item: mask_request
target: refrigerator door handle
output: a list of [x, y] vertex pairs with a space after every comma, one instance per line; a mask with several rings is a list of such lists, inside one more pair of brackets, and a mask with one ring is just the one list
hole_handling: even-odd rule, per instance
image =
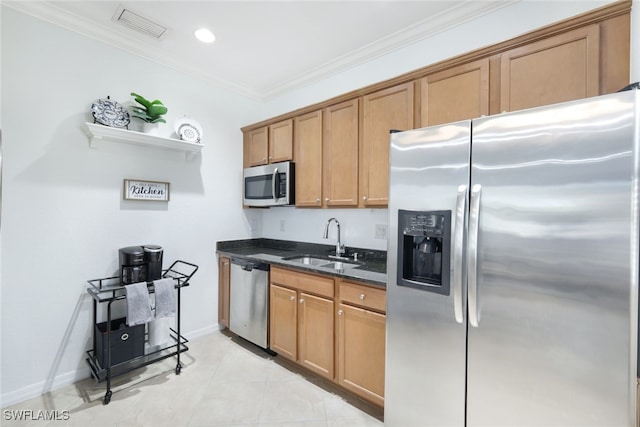
[[463, 271], [464, 267], [463, 263], [464, 245], [464, 234], [466, 226], [465, 221], [465, 215], [467, 208], [467, 202], [468, 188], [465, 184], [458, 187], [457, 195], [455, 217], [455, 227], [453, 241], [453, 258], [452, 269], [453, 285], [454, 307], [455, 322], [463, 324], [464, 320], [463, 282]]
[[478, 296], [477, 269], [479, 214], [481, 192], [482, 186], [477, 184], [472, 187], [471, 191], [469, 225], [468, 246], [468, 290], [469, 312], [469, 322], [472, 327], [478, 327], [480, 318]]

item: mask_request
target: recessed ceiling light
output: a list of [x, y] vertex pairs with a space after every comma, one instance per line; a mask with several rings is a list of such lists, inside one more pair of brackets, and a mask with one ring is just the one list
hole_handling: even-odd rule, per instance
[[196, 30], [194, 34], [197, 39], [205, 43], [211, 43], [215, 41], [215, 37], [213, 33], [209, 30], [205, 28], [201, 28], [201, 29]]

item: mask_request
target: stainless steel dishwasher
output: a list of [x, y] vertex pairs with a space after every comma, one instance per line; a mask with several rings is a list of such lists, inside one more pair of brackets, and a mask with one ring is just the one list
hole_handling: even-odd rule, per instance
[[268, 278], [269, 264], [231, 257], [230, 284], [230, 311], [229, 328], [233, 333], [265, 349], [267, 348], [268, 315]]

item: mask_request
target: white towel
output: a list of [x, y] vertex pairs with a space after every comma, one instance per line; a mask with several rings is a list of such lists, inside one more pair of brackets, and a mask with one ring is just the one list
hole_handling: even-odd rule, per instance
[[176, 298], [175, 283], [173, 278], [165, 278], [153, 281], [155, 292], [155, 317], [157, 318], [175, 316], [176, 314]]
[[153, 319], [151, 308], [150, 298], [146, 282], [138, 282], [140, 283], [129, 284], [125, 286], [125, 290], [127, 306], [127, 322], [129, 326], [132, 326], [146, 323]]

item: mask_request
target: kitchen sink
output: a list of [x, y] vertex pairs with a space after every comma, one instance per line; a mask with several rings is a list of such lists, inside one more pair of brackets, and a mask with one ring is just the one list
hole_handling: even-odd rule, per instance
[[321, 265], [319, 266], [323, 267], [332, 268], [336, 270], [341, 270], [354, 268], [359, 266], [359, 264], [355, 264], [351, 263], [337, 261], [335, 262], [331, 262], [327, 264]]
[[359, 264], [350, 263], [338, 261], [331, 261], [324, 258], [319, 258], [308, 255], [301, 255], [299, 256], [295, 256], [282, 259], [285, 260], [290, 261], [312, 266], [319, 267], [330, 268], [336, 270], [342, 270], [347, 269], [354, 268], [359, 266]]
[[321, 258], [317, 258], [312, 256], [306, 255], [301, 255], [303, 256], [298, 256], [283, 258], [284, 260], [301, 263], [302, 264], [316, 266], [320, 266], [329, 263], [329, 260]]

